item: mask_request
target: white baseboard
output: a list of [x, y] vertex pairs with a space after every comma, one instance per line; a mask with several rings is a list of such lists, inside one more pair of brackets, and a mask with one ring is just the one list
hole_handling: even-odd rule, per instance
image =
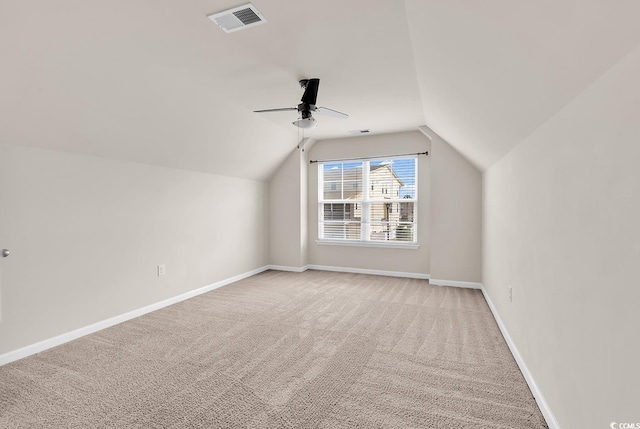
[[301, 273], [307, 270], [309, 266], [295, 267], [291, 266], [273, 265], [268, 265], [267, 268], [271, 270], [282, 271]]
[[440, 279], [435, 279], [431, 278], [429, 282], [430, 284], [444, 286], [458, 287], [462, 288], [481, 289], [481, 283], [473, 282], [459, 281]]
[[0, 366], [29, 356], [71, 341], [81, 337], [129, 320], [207, 292], [252, 276], [267, 270], [269, 266], [265, 266], [212, 284], [138, 309], [59, 335], [0, 355]]
[[429, 280], [429, 283], [435, 285], [477, 289], [481, 289], [481, 283], [449, 280], [437, 279], [431, 279], [430, 274], [403, 272], [378, 270], [347, 267], [328, 266], [316, 265], [311, 264], [306, 266], [298, 267], [275, 265], [269, 265], [268, 268], [272, 270], [294, 272], [300, 273], [309, 269], [326, 271], [352, 273], [376, 275], [410, 278], [423, 279]]
[[429, 274], [405, 272], [392, 271], [365, 269], [345, 267], [314, 265], [307, 265], [308, 269], [326, 271], [350, 273], [365, 274], [407, 278], [424, 279], [428, 280], [431, 276]]
[[481, 290], [490, 308], [502, 334], [523, 375], [545, 419], [549, 429], [561, 429], [542, 393], [538, 387], [514, 343], [511, 338], [496, 309], [483, 285], [481, 283]]

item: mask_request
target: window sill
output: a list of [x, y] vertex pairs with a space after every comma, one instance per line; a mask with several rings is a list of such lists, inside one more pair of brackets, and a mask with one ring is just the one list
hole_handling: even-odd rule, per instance
[[379, 242], [371, 241], [342, 240], [323, 240], [319, 239], [315, 241], [319, 245], [345, 246], [364, 247], [384, 248], [391, 249], [417, 249], [421, 246], [416, 243]]

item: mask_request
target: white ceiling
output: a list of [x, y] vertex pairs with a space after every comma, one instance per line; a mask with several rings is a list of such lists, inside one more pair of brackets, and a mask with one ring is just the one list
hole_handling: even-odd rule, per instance
[[467, 1], [391, 0], [367, 1], [253, 0], [268, 23], [226, 35], [205, 15], [242, 4], [242, 0], [153, 1], [149, 0], [62, 0], [0, 1], [0, 142], [33, 146], [233, 176], [265, 180], [303, 136], [291, 123], [297, 117], [295, 112], [253, 114], [254, 109], [296, 106], [303, 92], [296, 81], [312, 76], [321, 79], [317, 104], [351, 114], [348, 120], [317, 116], [318, 128], [304, 132], [304, 138], [324, 139], [346, 136], [349, 130], [367, 128], [376, 133], [403, 131], [427, 124], [481, 169], [490, 166], [640, 43], [639, 3], [635, 0], [597, 1]]

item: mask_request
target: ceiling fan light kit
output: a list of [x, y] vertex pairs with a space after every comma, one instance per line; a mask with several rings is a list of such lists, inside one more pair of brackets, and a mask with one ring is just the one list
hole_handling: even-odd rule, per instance
[[256, 110], [255, 113], [289, 111], [299, 111], [300, 119], [291, 123], [295, 126], [304, 129], [310, 129], [315, 128], [316, 124], [312, 114], [314, 112], [328, 116], [344, 119], [348, 118], [347, 114], [327, 108], [316, 106], [317, 94], [319, 86], [319, 78], [313, 78], [309, 79], [304, 79], [299, 81], [300, 86], [304, 89], [304, 93], [301, 99], [301, 103], [297, 107]]
[[313, 117], [310, 117], [302, 119], [292, 122], [293, 125], [303, 129], [312, 129], [316, 127], [315, 119]]

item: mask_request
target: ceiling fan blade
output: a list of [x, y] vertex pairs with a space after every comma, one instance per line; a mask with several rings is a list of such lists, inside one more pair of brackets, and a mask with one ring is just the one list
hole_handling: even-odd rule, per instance
[[348, 119], [349, 115], [338, 111], [323, 107], [320, 107], [316, 108], [315, 113], [318, 113], [326, 116], [330, 116], [343, 119]]
[[293, 108], [281, 108], [269, 109], [257, 110], [253, 111], [256, 113], [269, 112], [290, 111], [295, 111], [299, 110], [295, 107], [291, 107]]
[[309, 79], [306, 85], [304, 93], [301, 99], [302, 103], [312, 105], [316, 105], [317, 94], [319, 86], [319, 78], [313, 78]]

